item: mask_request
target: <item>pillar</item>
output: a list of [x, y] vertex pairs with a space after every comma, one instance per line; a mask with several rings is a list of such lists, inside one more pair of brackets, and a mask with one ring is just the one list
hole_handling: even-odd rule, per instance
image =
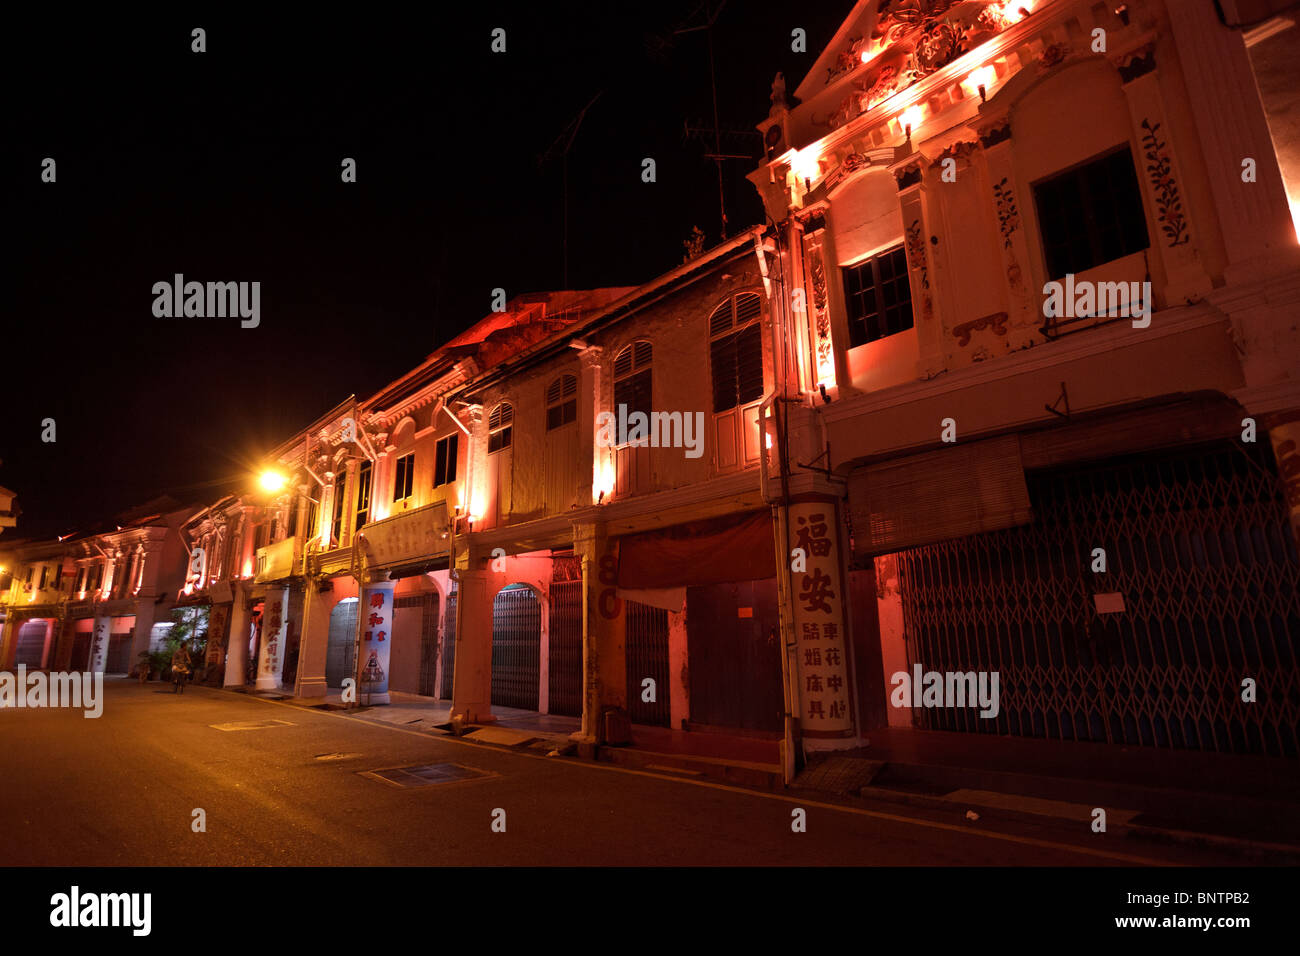
[[[1158, 301], [1171, 306], [1201, 298], [1211, 290], [1211, 280], [1200, 258], [1198, 247], [1205, 242], [1204, 223], [1194, 221], [1186, 190], [1186, 181], [1177, 153], [1155, 66], [1155, 51], [1151, 49], [1130, 56], [1120, 72], [1124, 80], [1123, 90], [1128, 104], [1133, 140], [1138, 148], [1135, 158], [1137, 178], [1147, 205], [1148, 220], [1153, 226], [1149, 237], [1151, 253], [1159, 255], [1164, 266], [1166, 284]], [[1210, 177], [1212, 182], [1225, 171], [1212, 169]], [[1240, 164], [1238, 160], [1234, 173], [1239, 179]]]
[[332, 608], [329, 595], [319, 593], [320, 583], [308, 577], [304, 597], [303, 619], [299, 640], [298, 668], [294, 691], [297, 697], [324, 697], [327, 693], [325, 672], [328, 644], [329, 623]]
[[231, 611], [224, 683], [224, 687], [244, 687], [246, 680], [249, 634], [249, 620], [248, 601], [243, 582], [236, 580], [233, 584], [233, 600]]
[[[1297, 268], [1296, 240], [1286, 193], [1254, 73], [1241, 31], [1224, 26], [1210, 0], [1180, 3], [1176, 15], [1170, 15], [1170, 27], [1189, 101], [1194, 105], [1193, 116], [1228, 260], [1225, 276], [1229, 284]], [[1242, 162], [1249, 157], [1256, 161], [1255, 182], [1242, 182]]]
[[257, 690], [280, 690], [279, 678], [283, 664], [283, 656], [287, 625], [289, 587], [286, 585], [268, 588], [264, 602], [263, 631], [255, 686]]
[[583, 587], [583, 707], [581, 728], [572, 738], [586, 744], [604, 743], [603, 712], [609, 708], [626, 709], [627, 697], [624, 606], [617, 594], [617, 539], [610, 540], [603, 522], [575, 525], [575, 553], [581, 558]]
[[128, 672], [134, 672], [140, 665], [140, 654], [149, 649], [152, 630], [155, 621], [157, 605], [153, 596], [137, 602], [135, 613], [135, 627], [132, 639], [128, 663]]
[[357, 684], [358, 702], [372, 704], [390, 704], [389, 682], [391, 650], [393, 637], [393, 622], [395, 581], [385, 580], [368, 583], [361, 591], [361, 599], [358, 609], [358, 627], [361, 633], [359, 646]]
[[488, 571], [461, 569], [459, 573], [452, 711], [453, 715], [461, 715], [466, 721], [476, 723], [488, 722], [494, 719], [491, 713], [492, 611], [492, 575]]
[[670, 727], [675, 730], [684, 728], [685, 722], [689, 720], [688, 640], [687, 619], [689, 609], [685, 604], [681, 611], [669, 611], [667, 617], [668, 627], [669, 681], [670, 707]]
[[111, 636], [111, 618], [107, 616], [95, 616], [91, 639], [92, 643], [90, 654], [90, 672], [101, 674], [105, 671], [108, 649]]
[[793, 548], [804, 552], [792, 566], [791, 616], [796, 647], [797, 704], [801, 734], [806, 749], [837, 749], [853, 745], [854, 730], [851, 675], [849, 667], [845, 622], [846, 581], [841, 571], [839, 521], [836, 499], [827, 495], [806, 495], [788, 507], [789, 533]]
[[912, 727], [911, 709], [895, 707], [888, 703], [888, 697], [896, 685], [891, 681], [894, 674], [910, 675], [905, 643], [902, 602], [896, 554], [878, 556], [874, 558], [882, 666], [887, 702], [886, 712], [888, 727]]

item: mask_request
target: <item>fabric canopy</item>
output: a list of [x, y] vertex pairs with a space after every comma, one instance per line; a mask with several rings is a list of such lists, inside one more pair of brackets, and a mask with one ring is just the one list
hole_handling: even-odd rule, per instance
[[626, 589], [658, 589], [773, 578], [775, 574], [773, 525], [768, 511], [758, 511], [673, 526], [665, 529], [621, 537], [619, 547], [618, 587]]

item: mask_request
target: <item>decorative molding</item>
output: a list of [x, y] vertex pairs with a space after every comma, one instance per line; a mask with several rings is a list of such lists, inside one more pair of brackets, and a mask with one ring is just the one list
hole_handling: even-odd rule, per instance
[[994, 184], [993, 189], [997, 214], [999, 222], [999, 229], [1006, 249], [1010, 250], [1012, 246], [1012, 235], [1019, 226], [1020, 220], [1013, 189], [1009, 181], [1009, 177], [1004, 177], [999, 182]]
[[954, 336], [958, 339], [958, 347], [965, 347], [969, 345], [973, 331], [987, 329], [1000, 336], [1006, 336], [1007, 330], [1008, 312], [1001, 311], [955, 326], [952, 331]]
[[1182, 208], [1178, 185], [1172, 171], [1172, 161], [1166, 148], [1168, 144], [1160, 140], [1158, 132], [1162, 124], [1145, 118], [1140, 122], [1143, 129], [1142, 143], [1146, 160], [1146, 170], [1150, 179], [1162, 231], [1168, 240], [1166, 245], [1170, 248], [1189, 243], [1190, 236]]
[[1156, 65], [1155, 54], [1155, 43], [1151, 42], [1138, 49], [1120, 57], [1116, 65], [1123, 83], [1126, 84], [1154, 70]]
[[898, 185], [898, 191], [901, 192], [910, 186], [917, 185], [921, 182], [922, 176], [922, 171], [919, 162], [914, 162], [899, 170], [895, 171], [895, 175]]
[[980, 131], [979, 138], [981, 145], [986, 149], [990, 148], [1010, 139], [1011, 135], [1011, 128], [1008, 120], [1003, 119]]

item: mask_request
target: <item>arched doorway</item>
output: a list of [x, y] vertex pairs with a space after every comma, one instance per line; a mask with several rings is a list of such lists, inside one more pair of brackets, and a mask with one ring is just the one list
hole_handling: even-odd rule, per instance
[[536, 711], [539, 707], [541, 637], [541, 604], [535, 592], [525, 584], [511, 584], [502, 589], [495, 597], [493, 603], [492, 678], [491, 704]]
[[328, 639], [326, 665], [326, 686], [332, 688], [340, 688], [345, 678], [355, 677], [355, 648], [358, 598], [352, 597], [343, 599], [331, 610]]

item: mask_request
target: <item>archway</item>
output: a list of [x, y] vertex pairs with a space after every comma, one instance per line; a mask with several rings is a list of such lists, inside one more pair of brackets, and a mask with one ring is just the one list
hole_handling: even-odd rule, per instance
[[541, 647], [541, 603], [535, 591], [528, 585], [517, 583], [502, 588], [493, 601], [492, 676], [491, 704], [534, 711], [539, 710]]

